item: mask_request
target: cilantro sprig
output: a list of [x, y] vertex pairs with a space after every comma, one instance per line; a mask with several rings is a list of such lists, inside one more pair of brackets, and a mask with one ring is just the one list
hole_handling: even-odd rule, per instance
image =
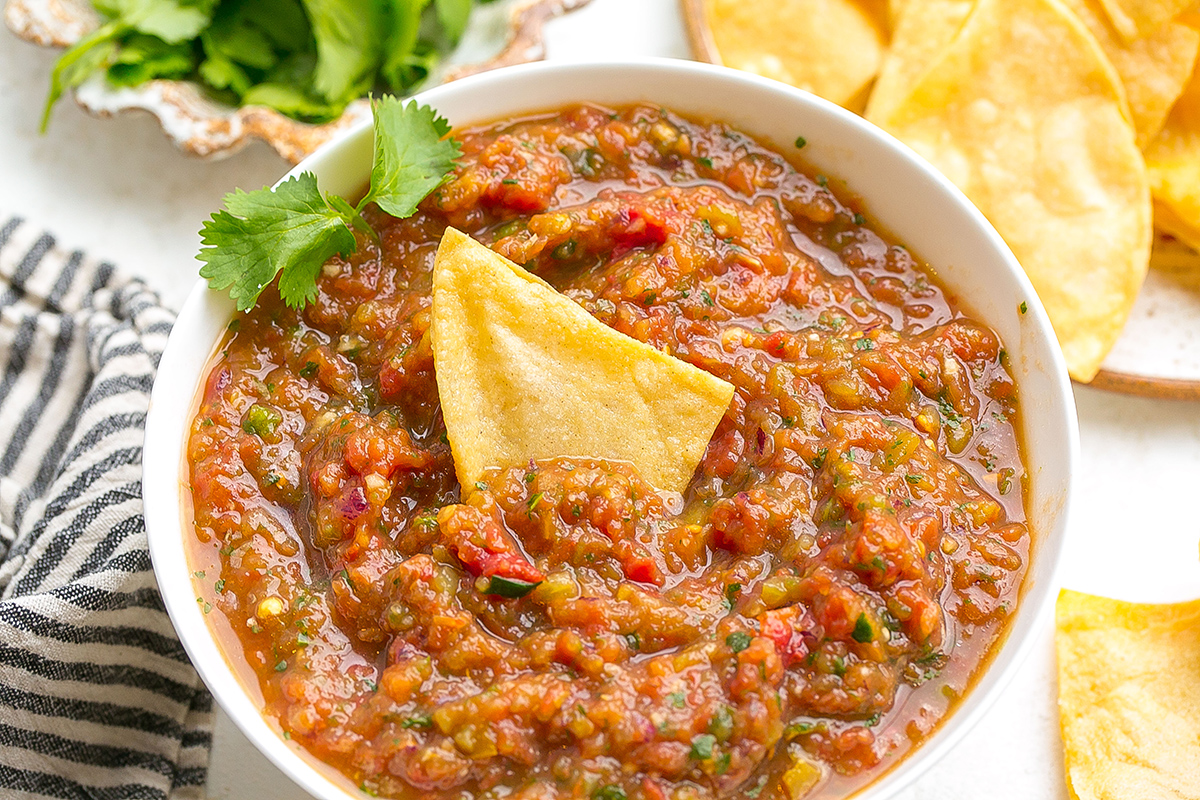
[[215, 290], [227, 290], [241, 312], [252, 308], [263, 290], [278, 274], [280, 295], [289, 306], [299, 308], [317, 297], [316, 281], [323, 263], [335, 255], [348, 256], [357, 249], [353, 229], [374, 237], [360, 211], [371, 202], [398, 219], [411, 216], [421, 201], [450, 177], [461, 151], [457, 141], [447, 136], [451, 126], [431, 108], [387, 96], [373, 104], [374, 131], [374, 157], [369, 190], [355, 206], [340, 196], [320, 191], [315, 175], [307, 171], [282, 182], [273, 190], [267, 187], [251, 192], [237, 190], [225, 197], [224, 206], [207, 220], [201, 229], [200, 273]]

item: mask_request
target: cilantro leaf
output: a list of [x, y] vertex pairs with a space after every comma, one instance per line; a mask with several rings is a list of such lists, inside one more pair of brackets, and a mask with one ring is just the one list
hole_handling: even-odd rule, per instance
[[251, 79], [244, 69], [230, 59], [218, 54], [213, 54], [199, 64], [198, 70], [201, 77], [212, 87], [219, 90], [228, 89], [236, 93], [240, 96], [248, 92], [252, 84]]
[[168, 0], [144, 0], [138, 7], [134, 16], [127, 19], [131, 26], [143, 33], [156, 36], [170, 45], [194, 39], [211, 22], [212, 12], [196, 6], [179, 4]]
[[[461, 38], [475, 4], [492, 0], [90, 0], [103, 19], [102, 25], [63, 53], [52, 74], [41, 127], [44, 133], [53, 107], [67, 89], [75, 88], [96, 72], [105, 72], [113, 85], [134, 86], [155, 78], [197, 80], [218, 101], [245, 105], [264, 104], [302, 121], [326, 121], [341, 115], [347, 104], [381, 84], [400, 94], [412, 91]], [[152, 44], [142, 37], [152, 37], [163, 45]]]
[[306, 172], [285, 181], [273, 191], [267, 188], [248, 193], [238, 190], [225, 197], [225, 209], [217, 212], [204, 225], [201, 232], [202, 247], [197, 258], [206, 263], [199, 272], [216, 289], [228, 289], [239, 310], [246, 311], [252, 307], [265, 286], [281, 271], [280, 294], [290, 306], [299, 307], [316, 297], [316, 278], [323, 264], [335, 254], [347, 255], [355, 250], [355, 240], [340, 214], [330, 208], [322, 198], [314, 175]]
[[388, 0], [386, 9], [388, 13], [388, 32], [384, 53], [384, 60], [380, 70], [383, 77], [394, 89], [399, 90], [413, 83], [425, 73], [417, 74], [422, 66], [416, 51], [418, 45], [422, 13], [431, 0]]
[[207, 56], [223, 56], [231, 61], [247, 67], [268, 70], [278, 63], [279, 58], [275, 52], [272, 41], [262, 29], [247, 22], [243, 15], [235, 12], [218, 14], [211, 26], [200, 35]]
[[187, 77], [194, 65], [193, 49], [188, 44], [168, 44], [159, 38], [142, 34], [136, 34], [122, 45], [108, 68], [107, 75], [110, 83], [116, 86], [136, 86], [153, 79], [175, 79]]
[[382, 18], [381, 5], [373, 0], [302, 0], [311, 22], [318, 56], [313, 85], [317, 93], [332, 103], [342, 103], [364, 94], [370, 89], [382, 51]]
[[278, 49], [290, 53], [315, 49], [312, 30], [304, 10], [298, 0], [245, 0], [240, 9], [242, 15], [247, 24], [253, 25], [261, 30], [274, 42]]
[[243, 105], [261, 105], [268, 106], [295, 118], [313, 121], [326, 121], [336, 118], [341, 110], [340, 106], [331, 105], [312, 97], [296, 87], [279, 83], [265, 82], [255, 85], [245, 92], [242, 98]]
[[465, 31], [472, 5], [472, 0], [435, 0], [437, 16], [444, 30], [445, 34], [451, 42], [457, 42]]
[[342, 197], [329, 193], [324, 196], [330, 207], [340, 214], [345, 222], [353, 229], [378, 241], [378, 237], [359, 212]]
[[96, 9], [127, 30], [134, 30], [158, 37], [170, 45], [195, 38], [211, 22], [215, 5], [215, 0], [200, 0], [193, 2], [186, 0], [93, 0]]
[[79, 86], [86, 78], [109, 63], [117, 51], [117, 43], [128, 34], [139, 32], [157, 37], [167, 44], [175, 44], [195, 37], [212, 20], [211, 2], [204, 5], [185, 5], [173, 0], [97, 0], [95, 8], [111, 19], [68, 49], [60, 57], [51, 74], [51, 83], [43, 113], [40, 129], [44, 133], [47, 128], [52, 109], [65, 90]]
[[395, 217], [404, 218], [413, 214], [421, 200], [448, 179], [461, 152], [458, 142], [446, 137], [450, 129], [449, 123], [428, 106], [418, 106], [414, 100], [406, 104], [393, 97], [385, 97], [373, 105], [375, 131], [374, 160], [369, 191], [359, 204], [358, 209], [373, 201], [383, 210]]

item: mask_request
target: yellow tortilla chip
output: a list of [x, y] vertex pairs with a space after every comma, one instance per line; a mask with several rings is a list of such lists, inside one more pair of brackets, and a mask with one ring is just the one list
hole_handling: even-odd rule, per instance
[[591, 457], [631, 462], [649, 483], [664, 490], [681, 491], [686, 487], [733, 395], [734, 387], [708, 373], [609, 328], [545, 282], [454, 229], [446, 229], [434, 262], [431, 334], [439, 396], [460, 483], [474, 485], [487, 467], [509, 467], [535, 459], [558, 457]]
[[1144, 165], [1127, 115], [1124, 95], [1118, 76], [1084, 25], [1056, 0], [979, 0], [957, 35], [898, 105], [869, 117], [926, 157], [965, 192], [1003, 236], [1025, 269], [1047, 309], [1073, 378], [1089, 382], [1120, 332], [1146, 273], [1152, 231], [1150, 199]]
[[1150, 268], [1195, 292], [1200, 293], [1200, 252], [1179, 238], [1160, 232], [1155, 237], [1150, 260]]
[[903, 9], [906, 4], [907, 0], [888, 0], [887, 5], [887, 13], [890, 29], [891, 31], [895, 31], [898, 20]]
[[1194, 246], [1200, 245], [1200, 74], [1194, 73], [1190, 82], [1172, 109], [1165, 125], [1154, 140], [1144, 151], [1151, 190], [1158, 208], [1162, 211], [1156, 218], [1160, 226]]
[[1151, 35], [1168, 22], [1195, 5], [1194, 0], [1100, 0], [1112, 26], [1121, 37], [1128, 42]]
[[1157, 227], [1189, 246], [1191, 249], [1200, 251], [1200, 231], [1187, 225], [1166, 206], [1158, 202], [1154, 202], [1154, 222]]
[[890, 45], [863, 115], [872, 120], [884, 119], [904, 100], [929, 68], [934, 64], [958, 34], [975, 4], [975, 0], [904, 0], [903, 4], [894, 5], [892, 10], [894, 27]]
[[1057, 602], [1057, 642], [1060, 717], [1065, 753], [1065, 766], [1072, 797], [1082, 800], [1197, 800], [1200, 796], [1200, 601], [1167, 605], [1134, 604], [1063, 590]]
[[705, 15], [716, 48], [724, 65], [781, 81], [809, 91], [840, 105], [848, 105], [866, 89], [878, 71], [886, 43], [886, 10], [879, 0], [792, 0], [704, 0]]
[[1119, 75], [1127, 96], [1131, 115], [1136, 131], [1139, 146], [1145, 146], [1161, 129], [1169, 111], [1186, 86], [1200, 47], [1200, 33], [1180, 23], [1168, 22], [1146, 37], [1127, 42], [1115, 34], [1108, 23], [1099, 0], [1062, 0], [1091, 32]]

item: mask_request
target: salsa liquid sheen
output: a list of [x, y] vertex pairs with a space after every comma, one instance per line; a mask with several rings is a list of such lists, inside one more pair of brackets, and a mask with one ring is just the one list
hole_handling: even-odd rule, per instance
[[[872, 230], [854, 202], [834, 194], [835, 177], [805, 175], [782, 155], [723, 125], [690, 121], [657, 107], [581, 107], [456, 132], [464, 153], [454, 176], [404, 221], [367, 209], [377, 240], [359, 236], [357, 253], [323, 265], [317, 299], [297, 313], [268, 288], [257, 308], [235, 319], [207, 378], [189, 439], [197, 601], [229, 622], [226, 647], [256, 675], [266, 714], [289, 738], [372, 794], [400, 798], [784, 798], [839, 796], [867, 783], [919, 743], [945, 716], [985, 661], [1014, 609], [1030, 551], [1015, 419], [1016, 392], [998, 336], [964, 314], [906, 249]], [[733, 383], [738, 391], [684, 494], [660, 494], [627, 465], [569, 456], [493, 472], [475, 486], [458, 485], [439, 407], [429, 335], [431, 266], [439, 237], [451, 224], [541, 276], [606, 324]]]

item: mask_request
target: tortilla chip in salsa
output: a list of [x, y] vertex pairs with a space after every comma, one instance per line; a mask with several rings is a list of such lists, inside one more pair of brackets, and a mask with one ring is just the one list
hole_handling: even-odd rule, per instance
[[1200, 649], [1200, 601], [1159, 605], [1130, 603], [1064, 590], [1057, 603], [1057, 644], [1059, 679], [1059, 704], [1067, 778], [1072, 797], [1081, 800], [1193, 800], [1200, 797]]
[[439, 396], [459, 480], [465, 486], [475, 485], [488, 467], [509, 467], [539, 459], [570, 456], [631, 462], [651, 485], [670, 491], [682, 491], [687, 485], [734, 393], [733, 385], [604, 325], [541, 279], [451, 227], [444, 234], [434, 264], [432, 340]]

